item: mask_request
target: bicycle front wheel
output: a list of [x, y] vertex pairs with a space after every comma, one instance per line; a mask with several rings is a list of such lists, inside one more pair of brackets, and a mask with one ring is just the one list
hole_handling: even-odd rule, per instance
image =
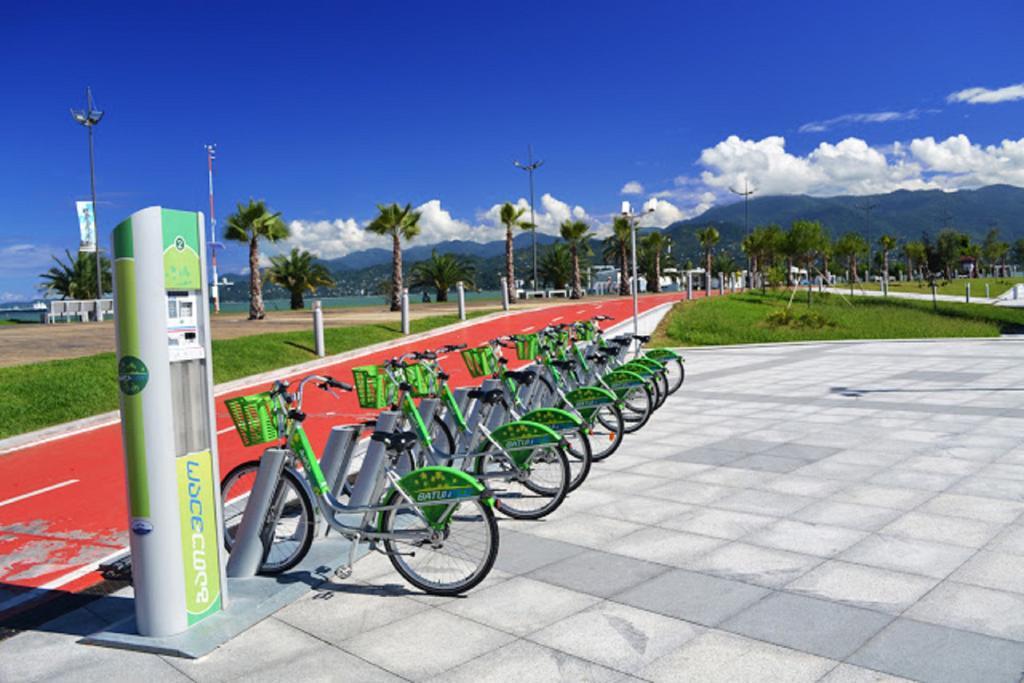
[[[282, 473], [261, 530], [264, 551], [259, 573], [266, 575], [279, 574], [292, 568], [305, 556], [311, 545], [315, 532], [315, 517], [312, 503], [305, 488], [294, 471], [286, 468]], [[237, 533], [259, 469], [259, 461], [249, 461], [241, 464], [229, 472], [222, 482], [222, 493], [224, 525], [224, 543], [229, 554], [237, 539]]]
[[599, 406], [590, 420], [590, 441], [592, 448], [592, 460], [596, 462], [606, 459], [618, 449], [622, 442], [624, 431], [624, 422], [621, 410], [614, 404]]
[[630, 389], [625, 395], [621, 409], [624, 422], [624, 429], [626, 433], [634, 433], [644, 426], [649, 419], [654, 407], [654, 400], [650, 385], [644, 384]]
[[395, 570], [412, 585], [430, 594], [452, 596], [466, 592], [481, 582], [492, 568], [498, 551], [498, 527], [491, 507], [477, 498], [460, 501], [443, 529], [432, 529], [409, 503], [405, 503], [397, 490], [388, 497], [387, 506], [396, 506], [385, 513], [381, 528], [381, 532], [395, 534], [396, 538], [385, 538], [384, 547]]
[[493, 491], [499, 502], [498, 509], [503, 513], [516, 519], [539, 519], [551, 513], [561, 505], [569, 491], [572, 477], [569, 459], [561, 446], [540, 446], [532, 450], [523, 469], [518, 469], [504, 457], [487, 456], [477, 459], [476, 474]]
[[673, 358], [665, 361], [667, 370], [668, 390], [668, 394], [674, 394], [683, 384], [685, 377], [685, 369], [681, 358]]

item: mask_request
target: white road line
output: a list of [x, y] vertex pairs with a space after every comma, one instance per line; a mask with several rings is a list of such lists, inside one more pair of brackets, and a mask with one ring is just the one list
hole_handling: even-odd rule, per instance
[[71, 485], [79, 482], [79, 479], [72, 479], [46, 487], [5, 500], [0, 502], [0, 507], [2, 507], [44, 493]]
[[53, 580], [42, 586], [31, 589], [0, 604], [0, 614], [15, 607], [42, 597], [51, 591], [76, 580], [88, 574], [98, 570], [99, 566], [125, 554], [129, 548], [123, 548], [103, 557], [93, 563], [81, 567], [71, 572]]
[[217, 434], [218, 436], [228, 432], [232, 431], [236, 428], [233, 425], [219, 430], [218, 429]]
[[557, 322], [563, 319], [565, 317], [563, 316], [559, 316], [552, 319], [552, 322]]

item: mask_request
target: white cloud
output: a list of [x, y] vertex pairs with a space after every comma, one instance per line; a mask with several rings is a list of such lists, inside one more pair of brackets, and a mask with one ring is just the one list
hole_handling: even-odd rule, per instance
[[[57, 255], [62, 261], [66, 260], [64, 250], [46, 246], [27, 243], [18, 243], [0, 247], [0, 260], [4, 265], [5, 270], [18, 271], [46, 269], [54, 264], [52, 257]], [[72, 259], [75, 255], [75, 251], [71, 250]]]
[[947, 97], [947, 101], [952, 103], [957, 102], [972, 104], [993, 104], [1024, 99], [1024, 82], [995, 89], [990, 89], [982, 87], [972, 87], [952, 93]]
[[867, 113], [858, 113], [846, 114], [820, 121], [809, 122], [800, 126], [798, 131], [802, 133], [815, 132], [822, 132], [838, 126], [861, 123], [882, 123], [917, 119], [921, 112], [916, 109], [901, 112], [894, 111]]
[[638, 181], [633, 180], [625, 183], [619, 192], [624, 195], [640, 195], [644, 194], [644, 186]]
[[945, 189], [956, 189], [1002, 183], [1024, 186], [1024, 137], [1017, 141], [1005, 139], [998, 145], [981, 146], [973, 143], [962, 133], [940, 142], [931, 137], [913, 140], [909, 146], [910, 151], [928, 170], [936, 173], [933, 179]]

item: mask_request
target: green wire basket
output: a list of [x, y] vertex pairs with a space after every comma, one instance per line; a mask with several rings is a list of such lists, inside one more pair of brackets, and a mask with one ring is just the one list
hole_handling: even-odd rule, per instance
[[469, 373], [473, 378], [488, 376], [494, 374], [497, 363], [493, 351], [489, 346], [485, 345], [479, 347], [466, 349], [460, 352]]
[[390, 405], [394, 394], [393, 389], [393, 383], [380, 366], [373, 365], [352, 368], [352, 373], [359, 405], [363, 408], [372, 409], [383, 409]]
[[432, 381], [432, 375], [428, 368], [421, 364], [411, 364], [404, 367], [404, 375], [406, 383], [410, 385], [410, 393], [413, 397], [420, 398], [428, 396], [432, 393], [431, 389]]
[[244, 446], [252, 446], [276, 440], [278, 436], [277, 425], [273, 410], [272, 400], [268, 392], [257, 394], [232, 398], [225, 401], [226, 407]]
[[588, 321], [577, 324], [576, 335], [579, 341], [592, 341], [596, 336], [596, 327], [594, 323]]
[[536, 334], [517, 335], [515, 339], [517, 357], [519, 360], [528, 361], [532, 361], [536, 359], [539, 354], [539, 340]]

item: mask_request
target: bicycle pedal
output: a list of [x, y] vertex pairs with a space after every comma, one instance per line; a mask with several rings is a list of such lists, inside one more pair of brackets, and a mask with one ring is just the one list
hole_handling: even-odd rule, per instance
[[337, 578], [346, 579], [350, 578], [352, 574], [352, 565], [345, 565], [339, 567], [334, 570], [334, 574]]

